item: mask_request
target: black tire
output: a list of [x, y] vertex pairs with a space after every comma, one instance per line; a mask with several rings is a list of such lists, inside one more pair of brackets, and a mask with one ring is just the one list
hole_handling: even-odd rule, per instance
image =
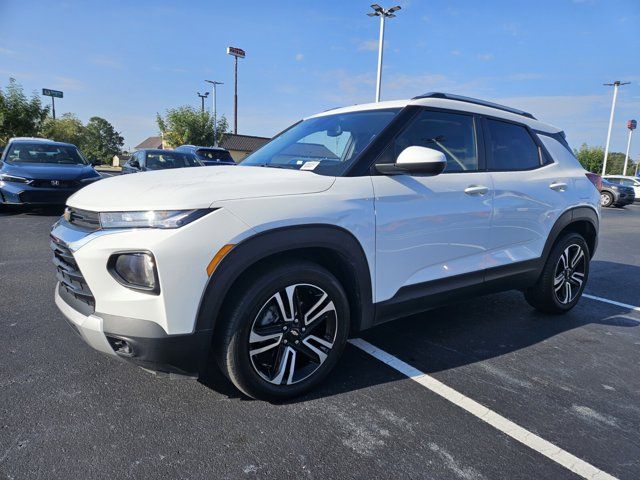
[[610, 207], [612, 206], [614, 201], [614, 197], [611, 193], [606, 191], [602, 191], [600, 194], [601, 201], [601, 206], [606, 207]]
[[[237, 290], [238, 294], [225, 306], [224, 323], [216, 328], [213, 345], [215, 358], [221, 370], [238, 389], [248, 396], [257, 399], [276, 401], [297, 396], [313, 388], [324, 379], [337, 363], [345, 346], [350, 327], [349, 304], [343, 286], [329, 271], [314, 263], [306, 261], [295, 261], [262, 269], [249, 276]], [[306, 333], [302, 333], [304, 321], [288, 322], [284, 319], [290, 311], [289, 306], [283, 307], [274, 299], [277, 295], [287, 305], [290, 298], [294, 298], [297, 313], [290, 317], [303, 316], [305, 307], [310, 320], [327, 306], [329, 312], [322, 315], [318, 321], [327, 323], [325, 334], [316, 321], [308, 323]], [[268, 334], [274, 336], [281, 335], [279, 340], [271, 339], [266, 342], [256, 341], [256, 329], [280, 329], [280, 325], [291, 326], [287, 332]], [[274, 340], [280, 343], [263, 353], [250, 355], [250, 340], [255, 345], [270, 345]], [[299, 370], [312, 373], [291, 383], [299, 363], [304, 365], [308, 364]], [[317, 354], [318, 366], [298, 349]], [[273, 356], [273, 370], [268, 369], [269, 361], [255, 360], [262, 356]], [[330, 349], [315, 341], [321, 337], [328, 344], [333, 341]], [[287, 373], [279, 382], [277, 372]], [[293, 287], [293, 292], [289, 298], [286, 288]], [[325, 292], [327, 296], [321, 305], [320, 299]], [[309, 341], [316, 350], [308, 350]], [[325, 359], [316, 352], [321, 348]], [[317, 310], [307, 307], [313, 303]], [[269, 322], [258, 324], [268, 317]], [[331, 311], [330, 301], [335, 309]], [[253, 348], [252, 353], [261, 349]], [[309, 335], [316, 332], [319, 336]]]
[[[589, 250], [586, 242], [582, 236], [576, 233], [569, 233], [558, 240], [552, 249], [546, 262], [540, 277], [535, 285], [525, 290], [525, 298], [531, 306], [542, 312], [552, 314], [563, 314], [572, 309], [578, 303], [588, 279], [590, 257]], [[577, 247], [582, 253], [583, 257], [577, 261], [574, 269], [570, 268], [574, 257], [579, 257]], [[569, 270], [562, 268], [563, 264], [562, 256], [569, 257]], [[562, 276], [561, 282], [557, 281]], [[581, 279], [579, 273], [583, 274]]]

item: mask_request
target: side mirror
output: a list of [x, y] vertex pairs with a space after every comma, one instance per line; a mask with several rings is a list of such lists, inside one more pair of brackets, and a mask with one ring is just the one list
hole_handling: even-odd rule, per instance
[[394, 164], [376, 164], [375, 167], [381, 173], [387, 175], [394, 175], [406, 173], [413, 174], [421, 174], [431, 176], [439, 175], [446, 168], [446, 157], [442, 152], [430, 148], [418, 146], [410, 146], [402, 151]]
[[98, 166], [102, 164], [103, 163], [99, 160], [95, 158], [92, 158], [90, 161], [91, 165], [94, 166]]
[[130, 163], [130, 165], [131, 167], [139, 169], [140, 167], [139, 162], [135, 160], [132, 160]]

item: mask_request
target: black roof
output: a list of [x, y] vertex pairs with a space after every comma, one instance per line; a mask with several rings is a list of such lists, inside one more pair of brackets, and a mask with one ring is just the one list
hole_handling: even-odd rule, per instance
[[510, 107], [487, 101], [459, 95], [439, 92], [429, 92], [413, 98], [412, 100], [427, 98], [433, 98], [446, 99], [460, 101], [489, 107], [534, 119], [537, 119], [530, 113]]
[[185, 154], [189, 154], [190, 152], [181, 151], [177, 150], [169, 149], [140, 149], [142, 150], [138, 150], [138, 152], [150, 153], [155, 154], [163, 154], [172, 153]]

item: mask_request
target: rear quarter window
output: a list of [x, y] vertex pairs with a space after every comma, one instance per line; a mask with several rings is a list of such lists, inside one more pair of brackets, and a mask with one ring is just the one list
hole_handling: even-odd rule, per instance
[[488, 163], [490, 170], [499, 171], [516, 171], [533, 169], [541, 166], [540, 152], [538, 147], [527, 128], [519, 125], [492, 119], [487, 119], [487, 127], [489, 162]]

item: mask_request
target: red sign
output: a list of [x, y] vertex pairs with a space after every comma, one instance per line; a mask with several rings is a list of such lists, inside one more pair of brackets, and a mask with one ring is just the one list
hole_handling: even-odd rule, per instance
[[635, 120], [629, 120], [627, 123], [627, 127], [629, 130], [633, 130], [636, 129], [637, 125], [637, 121]]
[[228, 47], [227, 50], [227, 54], [237, 57], [241, 58], [245, 58], [245, 51], [242, 49], [234, 47]]

